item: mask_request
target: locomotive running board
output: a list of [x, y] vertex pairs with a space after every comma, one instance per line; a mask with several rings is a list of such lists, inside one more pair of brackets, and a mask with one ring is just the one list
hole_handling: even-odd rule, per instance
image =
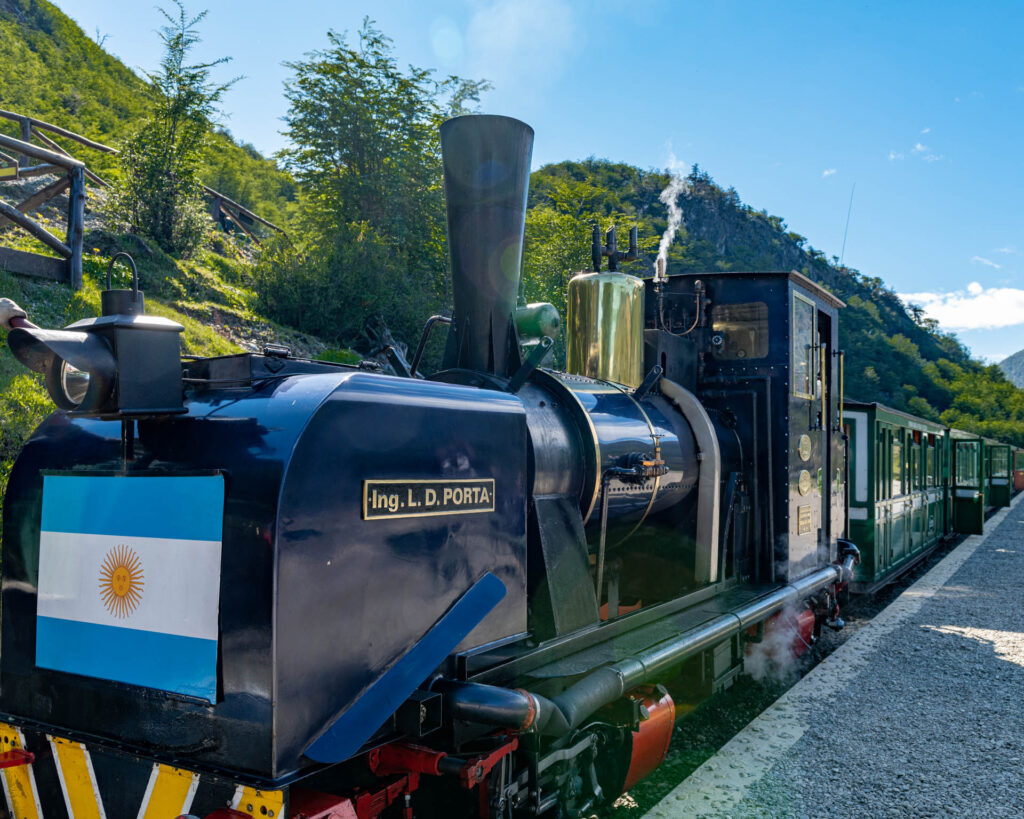
[[[520, 685], [527, 678], [548, 679], [577, 676], [602, 666], [612, 664], [667, 641], [686, 641], [689, 636], [699, 637], [708, 625], [718, 622], [724, 617], [734, 619], [732, 633], [757, 624], [789, 604], [799, 602], [840, 579], [842, 570], [834, 564], [789, 584], [736, 587], [723, 591], [720, 586], [712, 586], [695, 593], [547, 643], [538, 648], [487, 668], [466, 678], [473, 682], [503, 685], [515, 680]], [[472, 659], [482, 665], [487, 659], [487, 654]], [[695, 643], [694, 652], [701, 648]]]
[[[574, 677], [601, 666], [611, 665], [673, 638], [684, 639], [689, 635], [698, 635], [709, 625], [724, 617], [733, 617], [736, 621], [734, 632], [744, 628], [740, 612], [761, 600], [767, 601], [782, 594], [786, 588], [785, 583], [764, 587], [745, 587], [736, 589], [721, 596], [688, 608], [657, 622], [635, 630], [615, 639], [605, 640], [598, 644], [547, 663], [531, 670], [528, 675], [531, 679], [548, 679]], [[782, 608], [784, 604], [780, 602], [772, 611]], [[715, 640], [706, 648], [711, 648], [720, 641]], [[699, 651], [698, 646], [690, 655]]]

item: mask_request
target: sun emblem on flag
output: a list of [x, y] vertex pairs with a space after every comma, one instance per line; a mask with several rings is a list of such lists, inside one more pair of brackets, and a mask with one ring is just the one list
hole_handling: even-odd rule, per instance
[[115, 617], [124, 618], [132, 614], [140, 604], [144, 580], [144, 575], [140, 561], [134, 550], [122, 544], [111, 549], [107, 554], [101, 567], [99, 579], [100, 596], [105, 606]]

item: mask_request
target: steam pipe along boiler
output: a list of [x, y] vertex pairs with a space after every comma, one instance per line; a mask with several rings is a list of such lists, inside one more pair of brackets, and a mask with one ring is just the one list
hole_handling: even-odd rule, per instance
[[279, 350], [181, 362], [178, 325], [146, 314], [140, 289], [104, 291], [102, 316], [53, 331], [22, 323], [7, 339], [18, 360], [43, 374], [59, 408], [33, 435], [13, 466], [4, 506], [0, 691], [5, 790], [12, 815], [200, 816], [582, 816], [660, 765], [671, 735], [675, 705], [663, 684], [680, 679], [693, 690], [721, 688], [743, 667], [744, 645], [788, 607], [809, 635], [826, 622], [839, 627], [836, 593], [849, 578], [857, 551], [841, 538], [844, 467], [835, 361], [838, 300], [797, 273], [658, 276], [647, 282], [617, 271], [617, 262], [636, 254], [595, 236], [595, 269], [570, 281], [567, 320], [568, 372], [540, 367], [559, 321], [549, 304], [516, 308], [533, 131], [521, 122], [496, 115], [450, 119], [441, 129], [454, 302], [442, 371], [385, 376], [373, 368], [297, 360]]

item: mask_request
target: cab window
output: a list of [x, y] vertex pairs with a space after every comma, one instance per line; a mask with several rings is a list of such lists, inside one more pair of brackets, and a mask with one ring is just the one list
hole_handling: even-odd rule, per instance
[[769, 326], [767, 305], [762, 302], [717, 305], [712, 308], [712, 328], [715, 333], [721, 335], [722, 341], [715, 354], [718, 359], [731, 360], [764, 358], [769, 352]]
[[815, 307], [813, 303], [798, 294], [794, 294], [792, 332], [793, 394], [798, 397], [814, 398], [815, 369], [814, 364], [815, 357], [814, 338]]

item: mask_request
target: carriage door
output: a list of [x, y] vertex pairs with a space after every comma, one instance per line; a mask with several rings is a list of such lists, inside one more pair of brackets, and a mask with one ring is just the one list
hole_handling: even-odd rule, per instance
[[955, 532], [963, 534], [979, 534], [983, 533], [984, 515], [984, 503], [981, 489], [982, 471], [980, 443], [976, 441], [955, 441], [953, 451], [953, 524]]

